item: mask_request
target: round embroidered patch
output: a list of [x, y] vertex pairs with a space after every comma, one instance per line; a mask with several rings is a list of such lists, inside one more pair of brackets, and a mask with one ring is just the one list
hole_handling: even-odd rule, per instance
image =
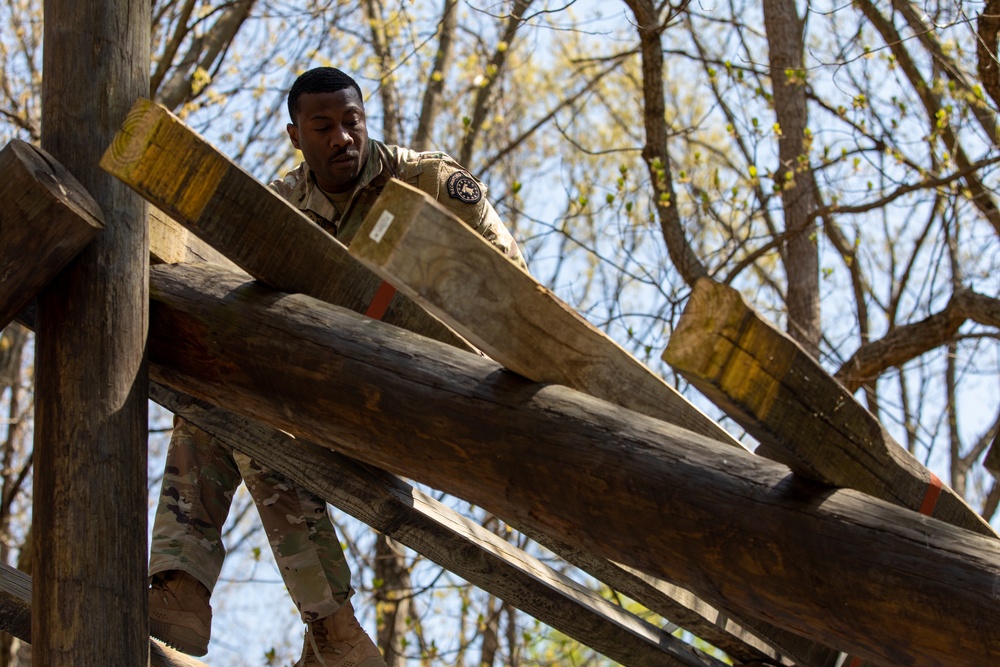
[[473, 204], [479, 202], [482, 197], [482, 192], [477, 182], [468, 173], [459, 171], [450, 176], [446, 184], [447, 190], [450, 196], [468, 204]]

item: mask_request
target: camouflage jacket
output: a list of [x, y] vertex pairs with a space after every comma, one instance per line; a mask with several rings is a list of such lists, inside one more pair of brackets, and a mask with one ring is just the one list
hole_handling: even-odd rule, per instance
[[394, 177], [425, 192], [479, 233], [525, 270], [527, 266], [515, 241], [486, 197], [486, 186], [472, 176], [447, 154], [440, 152], [418, 152], [370, 139], [369, 157], [361, 172], [359, 179], [341, 215], [315, 182], [306, 163], [302, 163], [283, 178], [272, 182], [269, 186], [343, 243], [348, 245], [389, 180]]

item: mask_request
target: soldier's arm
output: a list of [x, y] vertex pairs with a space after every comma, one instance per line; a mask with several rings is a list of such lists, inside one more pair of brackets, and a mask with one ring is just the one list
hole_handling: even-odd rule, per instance
[[421, 172], [417, 185], [422, 190], [435, 197], [437, 201], [478, 232], [495, 246], [506, 256], [526, 271], [528, 267], [515, 240], [486, 197], [486, 186], [450, 158], [433, 160], [433, 165]]

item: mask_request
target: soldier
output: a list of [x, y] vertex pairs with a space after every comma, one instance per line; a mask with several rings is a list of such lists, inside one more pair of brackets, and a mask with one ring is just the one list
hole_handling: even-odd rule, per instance
[[[191, 425], [175, 418], [152, 536], [149, 598], [150, 634], [190, 655], [205, 655], [210, 637], [211, 615], [210, 597], [226, 554], [220, 535], [235, 491], [243, 478], [254, 500], [284, 582], [306, 626], [302, 655], [295, 667], [386, 667], [378, 648], [358, 624], [351, 601], [350, 571], [323, 501], [276, 472], [264, 468]], [[270, 187], [326, 230], [347, 245], [390, 178], [399, 179], [428, 193], [519, 265], [527, 268], [514, 240], [485, 196], [486, 187], [443, 152], [418, 152], [369, 139], [361, 89], [352, 77], [334, 68], [323, 67], [307, 71], [294, 82], [287, 99], [290, 119], [287, 130], [292, 145], [303, 153], [304, 162]]]

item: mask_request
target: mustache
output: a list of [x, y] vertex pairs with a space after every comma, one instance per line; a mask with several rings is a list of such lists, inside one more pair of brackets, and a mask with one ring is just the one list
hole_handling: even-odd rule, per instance
[[332, 161], [346, 156], [356, 158], [360, 156], [360, 150], [352, 148], [348, 148], [331, 155], [328, 159]]

